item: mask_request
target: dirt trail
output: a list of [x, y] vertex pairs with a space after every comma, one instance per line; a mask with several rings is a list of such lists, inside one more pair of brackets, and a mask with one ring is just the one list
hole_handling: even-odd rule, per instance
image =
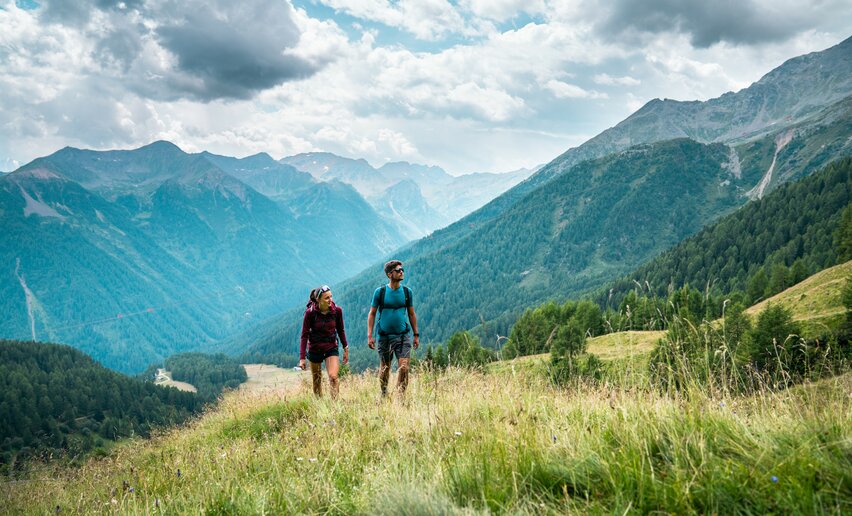
[[295, 371], [291, 369], [283, 369], [273, 365], [265, 364], [243, 364], [248, 376], [248, 380], [240, 386], [240, 390], [251, 391], [287, 391], [295, 389], [300, 385], [304, 376], [309, 373], [301, 371]]

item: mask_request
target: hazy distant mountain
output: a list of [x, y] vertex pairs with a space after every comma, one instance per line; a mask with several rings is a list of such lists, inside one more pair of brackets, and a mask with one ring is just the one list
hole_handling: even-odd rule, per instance
[[[367, 260], [371, 262], [379, 260], [405, 242], [397, 228], [377, 214], [367, 201], [350, 185], [337, 181], [317, 183], [294, 199], [289, 206], [306, 233], [312, 231], [316, 233], [318, 244], [309, 246], [302, 250], [303, 254], [312, 257], [320, 268], [329, 261], [329, 255], [339, 254], [349, 273]], [[338, 273], [328, 276], [327, 283], [343, 277]]]
[[445, 226], [451, 222], [447, 217], [430, 206], [422, 194], [418, 183], [411, 179], [403, 179], [387, 188], [382, 194], [371, 200], [378, 213], [386, 220], [400, 228], [401, 234], [412, 235], [416, 238], [420, 238], [441, 227]]
[[298, 170], [291, 166], [280, 163], [265, 153], [261, 153], [241, 159], [202, 152], [203, 156], [227, 173], [249, 185], [256, 190], [266, 196], [278, 200], [286, 200], [291, 199], [300, 192], [313, 186], [316, 182], [310, 174]]
[[475, 173], [455, 177], [442, 192], [436, 192], [433, 202], [435, 208], [445, 214], [454, 221], [478, 209], [514, 186], [531, 176], [537, 169], [524, 169], [503, 173]]
[[374, 168], [364, 159], [351, 159], [324, 152], [313, 152], [282, 158], [280, 162], [294, 167], [324, 181], [337, 180], [351, 185], [366, 198], [372, 197], [383, 191], [389, 184], [390, 180]]
[[[13, 339], [35, 338], [73, 344], [111, 368], [132, 372], [176, 352], [202, 348], [255, 320], [302, 302], [310, 287], [343, 279], [405, 242], [397, 230], [384, 222], [353, 188], [342, 184], [317, 183], [312, 177], [261, 154], [240, 160], [208, 154], [187, 154], [168, 142], [157, 142], [136, 150], [100, 152], [66, 148], [0, 178], [0, 304], [6, 317], [0, 322], [0, 334]], [[257, 184], [270, 198], [246, 183]]]
[[[388, 163], [377, 169], [373, 168], [363, 159], [356, 160], [318, 151], [284, 158], [280, 161], [308, 173], [321, 180], [335, 179], [354, 186], [382, 215], [400, 217], [398, 221], [390, 221], [403, 229], [405, 235], [412, 239], [419, 238], [460, 218], [478, 208], [528, 177], [535, 170], [523, 169], [504, 174], [486, 173], [452, 176], [439, 167], [399, 162]], [[392, 200], [383, 197], [390, 191], [396, 197]], [[393, 188], [399, 183], [403, 184], [398, 188]], [[410, 187], [413, 182], [417, 189]]]
[[378, 170], [381, 175], [395, 181], [406, 180], [411, 180], [427, 192], [430, 197], [437, 191], [448, 185], [453, 181], [454, 177], [439, 167], [416, 164], [405, 162], [389, 162], [380, 167]]

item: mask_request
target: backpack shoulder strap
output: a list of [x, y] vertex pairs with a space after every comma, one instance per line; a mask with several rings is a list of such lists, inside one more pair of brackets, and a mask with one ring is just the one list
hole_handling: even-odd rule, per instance
[[378, 301], [378, 308], [380, 315], [383, 310], [384, 306], [385, 295], [387, 289], [387, 285], [383, 285], [380, 289]]
[[408, 308], [412, 306], [411, 301], [411, 292], [409, 288], [405, 286], [403, 286], [405, 299], [405, 307]]

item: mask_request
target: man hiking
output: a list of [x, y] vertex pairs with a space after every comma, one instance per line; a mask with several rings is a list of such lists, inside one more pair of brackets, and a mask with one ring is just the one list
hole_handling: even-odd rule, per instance
[[[382, 396], [387, 396], [387, 389], [393, 356], [397, 358], [398, 371], [397, 388], [401, 397], [407, 388], [412, 341], [414, 350], [419, 346], [419, 336], [411, 289], [401, 286], [404, 276], [404, 269], [401, 261], [393, 260], [385, 263], [384, 270], [390, 282], [374, 291], [368, 319], [368, 346], [372, 349], [376, 349], [376, 341], [374, 337], [374, 326], [378, 333], [378, 351], [380, 359], [379, 377]], [[376, 317], [377, 311], [379, 315], [377, 324]]]

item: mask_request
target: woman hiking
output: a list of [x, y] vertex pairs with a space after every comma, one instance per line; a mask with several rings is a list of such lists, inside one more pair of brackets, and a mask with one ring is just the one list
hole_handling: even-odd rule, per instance
[[348, 364], [348, 344], [345, 334], [342, 309], [334, 304], [330, 287], [326, 285], [312, 290], [304, 315], [300, 346], [300, 360], [299, 365], [302, 370], [306, 370], [306, 358], [310, 363], [313, 385], [313, 392], [318, 397], [322, 395], [322, 378], [321, 371], [322, 363], [325, 362], [332, 399], [336, 399], [338, 395], [338, 374], [340, 365], [339, 361], [338, 336], [344, 348], [343, 364]]

